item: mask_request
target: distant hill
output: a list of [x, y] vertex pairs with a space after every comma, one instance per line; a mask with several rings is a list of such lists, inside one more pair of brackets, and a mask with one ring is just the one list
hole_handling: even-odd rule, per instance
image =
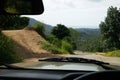
[[33, 24], [40, 22], [36, 20], [37, 19], [29, 18], [29, 24], [30, 26], [35, 25]]
[[87, 39], [96, 37], [100, 36], [100, 30], [98, 29], [85, 28], [78, 28], [74, 29], [78, 31], [79, 33], [80, 31], [80, 35], [82, 39]]
[[31, 26], [37, 23], [41, 23], [45, 24], [44, 28], [45, 26], [45, 32], [46, 34], [50, 34], [51, 30], [52, 30], [53, 26], [46, 24], [35, 19], [31, 18], [29, 18], [29, 26]]
[[[80, 32], [80, 37], [83, 39], [87, 39], [100, 36], [100, 30], [99, 29], [85, 28], [73, 28], [76, 30], [79, 32]], [[46, 34], [50, 34], [51, 30], [52, 30], [53, 26], [51, 26], [51, 25], [43, 23], [43, 24], [45, 24], [45, 26], [44, 26], [46, 31], [45, 32]], [[29, 23], [30, 27], [31, 26], [36, 23], [42, 23], [42, 22], [39, 21], [32, 18], [30, 18]]]

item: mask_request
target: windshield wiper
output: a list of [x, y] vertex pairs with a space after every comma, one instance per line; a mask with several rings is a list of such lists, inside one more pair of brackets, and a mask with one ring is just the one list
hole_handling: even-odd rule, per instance
[[25, 69], [27, 68], [20, 67], [13, 65], [8, 64], [4, 64], [2, 65], [6, 67], [3, 68], [7, 69], [5, 68], [10, 69]]
[[115, 69], [107, 66], [105, 65], [109, 65], [109, 63], [96, 60], [90, 59], [81, 58], [75, 57], [59, 57], [55, 58], [49, 58], [43, 59], [39, 59], [39, 61], [43, 61], [54, 62], [67, 62], [80, 63], [88, 63], [95, 64], [104, 68], [104, 69], [111, 70], [115, 70]]
[[82, 58], [72, 57], [59, 57], [57, 58], [51, 58], [41, 59], [38, 61], [47, 61], [60, 62], [68, 62], [81, 63], [91, 63], [99, 65], [107, 64], [108, 65], [110, 64], [105, 62], [95, 60]]
[[[82, 58], [72, 57], [59, 57], [57, 58], [49, 58], [43, 59], [39, 59], [39, 61], [44, 61], [57, 62], [67, 62], [80, 63], [90, 63], [98, 65], [108, 70], [108, 69], [111, 70], [112, 69], [113, 71], [113, 68], [108, 67], [103, 64], [109, 65], [109, 63], [104, 62], [95, 60]], [[4, 64], [4, 66], [8, 69], [28, 69], [26, 68], [20, 67], [8, 64]]]

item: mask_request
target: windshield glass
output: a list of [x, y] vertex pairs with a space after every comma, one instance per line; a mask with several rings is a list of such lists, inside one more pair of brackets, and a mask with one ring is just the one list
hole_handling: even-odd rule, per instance
[[44, 62], [38, 60], [42, 58], [55, 57], [73, 57], [89, 59], [110, 63], [110, 65], [117, 67], [117, 69], [120, 69], [120, 36], [120, 4], [120, 0], [67, 0], [43, 0], [44, 5], [45, 9], [44, 13], [41, 15], [0, 15], [0, 65], [7, 64], [11, 64], [22, 67], [41, 69], [59, 69], [70, 70], [81, 70], [94, 71], [105, 70], [102, 66], [92, 62], [92, 61], [87, 60], [86, 62], [83, 63], [82, 64], [80, 60], [79, 63], [58, 62]]

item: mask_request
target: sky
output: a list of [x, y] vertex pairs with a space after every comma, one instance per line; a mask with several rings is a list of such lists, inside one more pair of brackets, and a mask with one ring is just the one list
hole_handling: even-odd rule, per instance
[[63, 24], [67, 26], [67, 27], [80, 28], [99, 28], [99, 25], [102, 20], [103, 22], [107, 14], [107, 9], [111, 6], [117, 7], [120, 8], [120, 0], [43, 0], [45, 10], [43, 14], [41, 15], [37, 15], [31, 16], [33, 15], [26, 16], [29, 17], [30, 17], [42, 22], [43, 22], [50, 25], [54, 26], [58, 24]]

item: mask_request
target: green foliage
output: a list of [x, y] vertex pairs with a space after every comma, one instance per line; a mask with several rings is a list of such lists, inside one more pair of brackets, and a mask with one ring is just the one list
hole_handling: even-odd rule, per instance
[[70, 36], [70, 32], [68, 28], [66, 26], [59, 24], [53, 28], [51, 33], [57, 38], [62, 40], [64, 37], [69, 36]]
[[73, 53], [73, 50], [72, 45], [67, 42], [62, 40], [62, 47], [61, 45], [62, 50], [65, 50], [69, 52], [69, 53]]
[[72, 46], [74, 50], [77, 50], [79, 46], [78, 45], [79, 41], [80, 43], [80, 33], [74, 29], [73, 28], [69, 28], [70, 32], [70, 38], [69, 36], [68, 41]]
[[69, 53], [69, 52], [54, 45], [47, 42], [43, 42], [45, 43], [42, 43], [42, 48], [49, 51], [54, 54], [65, 54]]
[[102, 52], [103, 50], [103, 46], [102, 42], [101, 37], [99, 34], [99, 31], [96, 29], [82, 29], [77, 31], [71, 28], [69, 29], [70, 31], [70, 36], [71, 37], [67, 38], [67, 40], [66, 39], [66, 38], [63, 40], [67, 41], [73, 46], [74, 51], [76, 49], [77, 50], [91, 52]]
[[120, 57], [120, 50], [114, 50], [116, 51], [108, 52], [104, 55], [110, 56], [119, 57]]
[[47, 38], [46, 38], [48, 42], [42, 42], [42, 48], [51, 52], [55, 54], [66, 54], [74, 52], [73, 51], [72, 45], [66, 41], [62, 40], [59, 40], [59, 39], [52, 36], [47, 36]]
[[6, 37], [0, 33], [0, 65], [3, 64], [9, 63], [7, 64], [11, 63], [20, 62], [21, 60], [21, 58], [16, 55], [14, 51], [13, 44], [12, 40]]
[[56, 46], [61, 46], [62, 44], [61, 45], [61, 40], [58, 40], [60, 39], [53, 37], [55, 36], [47, 36], [47, 38], [46, 38], [48, 42]]
[[79, 50], [83, 51], [94, 52], [102, 52], [103, 50], [103, 46], [101, 38], [96, 37], [96, 38], [89, 39], [83, 40], [81, 40], [78, 44], [79, 46]]
[[4, 30], [13, 29], [22, 29], [26, 26], [28, 25], [29, 19], [30, 18], [24, 17], [20, 17], [20, 15], [0, 15], [0, 28]]
[[101, 22], [99, 26], [100, 26], [100, 28], [103, 40], [104, 45], [104, 49], [107, 51], [111, 51], [116, 49], [120, 49], [120, 10], [117, 9], [117, 7], [111, 7], [108, 9], [107, 16], [108, 17], [106, 17], [104, 22]]
[[72, 45], [68, 42], [70, 42], [70, 31], [66, 26], [59, 24], [57, 26], [53, 28], [51, 33], [55, 36], [50, 36], [52, 37], [48, 36], [47, 35], [47, 40], [50, 42], [51, 46], [51, 48], [49, 45], [50, 49], [51, 50], [53, 51], [51, 52], [59, 53], [63, 53], [64, 54], [68, 53], [72, 53], [73, 51]]
[[[50, 49], [50, 50], [47, 51], [51, 51], [53, 53], [60, 53], [58, 54], [62, 53], [61, 54], [73, 53], [73, 49], [71, 44], [67, 41], [58, 39], [58, 38], [51, 36], [47, 36], [47, 40], [49, 43], [49, 45], [45, 45], [44, 43], [45, 47], [47, 47], [43, 49], [48, 49], [46, 48]], [[50, 47], [48, 48], [47, 46], [48, 46]]]
[[33, 27], [41, 36], [45, 38], [45, 31], [44, 24], [42, 23], [37, 23], [33, 25]]
[[80, 39], [84, 40], [85, 39], [89, 39], [101, 36], [100, 31], [99, 29], [95, 29], [85, 28], [81, 28], [79, 29], [80, 28], [76, 29], [80, 34]]

